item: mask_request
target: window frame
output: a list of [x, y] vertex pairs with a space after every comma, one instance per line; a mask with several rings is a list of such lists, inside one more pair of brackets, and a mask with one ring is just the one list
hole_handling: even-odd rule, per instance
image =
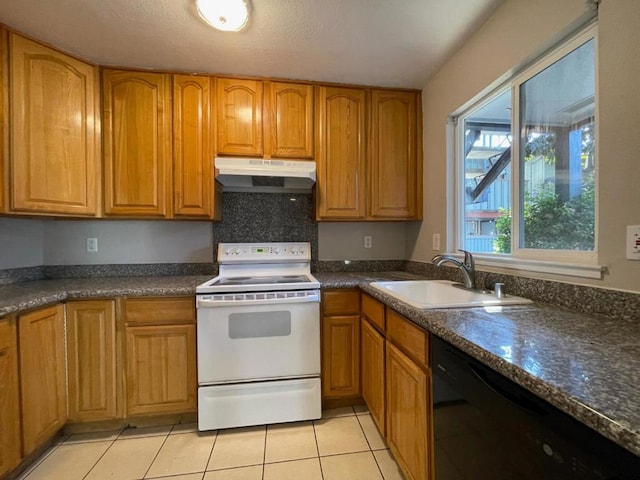
[[[597, 23], [594, 22], [558, 44], [551, 50], [519, 72], [501, 81], [496, 87], [476, 97], [475, 101], [460, 109], [451, 119], [453, 126], [453, 185], [455, 193], [453, 205], [454, 213], [452, 245], [456, 251], [464, 247], [465, 223], [465, 195], [464, 187], [465, 167], [462, 149], [465, 135], [464, 120], [481, 108], [511, 89], [511, 210], [512, 214], [511, 237], [511, 253], [504, 254], [473, 252], [478, 264], [488, 266], [590, 278], [602, 278], [605, 267], [597, 264], [598, 258], [599, 218], [598, 209], [600, 160], [599, 155], [598, 74], [597, 52], [598, 44]], [[594, 251], [585, 251], [521, 248], [519, 242], [522, 233], [521, 190], [520, 179], [521, 173], [520, 148], [522, 131], [515, 131], [520, 128], [520, 86], [591, 39], [594, 41], [594, 78], [595, 82], [594, 101], [594, 126], [596, 167], [595, 172], [595, 190]]]

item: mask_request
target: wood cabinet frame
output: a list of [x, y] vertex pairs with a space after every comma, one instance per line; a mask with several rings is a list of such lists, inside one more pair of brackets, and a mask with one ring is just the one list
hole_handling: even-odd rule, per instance
[[102, 73], [103, 97], [104, 188], [105, 215], [110, 216], [167, 218], [171, 217], [172, 167], [171, 113], [172, 111], [170, 74], [126, 71], [105, 69]]
[[0, 435], [0, 478], [17, 466], [21, 459], [21, 449], [22, 445], [20, 415], [20, 388], [18, 370], [18, 355], [16, 319], [13, 315], [8, 317], [0, 319], [0, 424], [2, 428]]
[[10, 184], [10, 203], [7, 207], [10, 211], [23, 214], [60, 214], [72, 216], [96, 216], [99, 212], [100, 185], [99, 86], [97, 67], [14, 33], [9, 33], [10, 115], [11, 119], [9, 168]]

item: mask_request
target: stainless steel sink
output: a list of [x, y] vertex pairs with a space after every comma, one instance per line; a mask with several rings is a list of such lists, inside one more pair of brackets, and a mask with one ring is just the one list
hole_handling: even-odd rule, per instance
[[414, 307], [422, 309], [480, 307], [529, 304], [532, 300], [508, 294], [498, 299], [491, 291], [470, 290], [457, 287], [455, 282], [444, 280], [414, 280], [410, 281], [395, 281], [373, 282], [369, 285]]

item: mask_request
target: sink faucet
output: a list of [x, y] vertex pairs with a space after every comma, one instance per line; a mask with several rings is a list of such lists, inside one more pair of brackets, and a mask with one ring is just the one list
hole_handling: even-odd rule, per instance
[[472, 290], [476, 290], [475, 279], [475, 265], [473, 257], [470, 252], [463, 250], [458, 251], [465, 253], [464, 261], [459, 261], [452, 255], [443, 254], [437, 255], [432, 258], [432, 262], [435, 266], [439, 266], [445, 263], [451, 263], [458, 267], [462, 271], [464, 279], [465, 288]]

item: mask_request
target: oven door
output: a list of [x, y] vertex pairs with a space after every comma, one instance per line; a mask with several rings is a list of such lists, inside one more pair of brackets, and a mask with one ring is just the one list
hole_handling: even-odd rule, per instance
[[197, 320], [198, 382], [199, 386], [264, 380], [320, 376], [320, 342], [319, 301], [275, 300], [271, 303], [253, 303], [249, 301], [225, 302], [219, 306], [201, 298], [198, 302]]

